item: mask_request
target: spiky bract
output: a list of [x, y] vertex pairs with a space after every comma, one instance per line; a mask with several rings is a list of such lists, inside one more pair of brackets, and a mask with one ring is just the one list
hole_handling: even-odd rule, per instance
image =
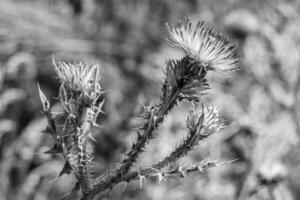
[[172, 89], [179, 89], [180, 91], [179, 97], [182, 99], [193, 100], [198, 101], [199, 97], [203, 95], [205, 90], [209, 89], [208, 83], [205, 77], [206, 73], [206, 69], [203, 65], [199, 65], [192, 62], [190, 57], [185, 57], [179, 61], [171, 60], [167, 62], [166, 73], [166, 82], [164, 87], [166, 91]]

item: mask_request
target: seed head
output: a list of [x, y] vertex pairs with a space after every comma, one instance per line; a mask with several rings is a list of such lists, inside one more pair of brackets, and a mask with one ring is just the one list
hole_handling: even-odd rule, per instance
[[194, 59], [194, 60], [206, 65], [208, 70], [212, 70], [226, 73], [227, 72], [238, 69], [237, 64], [238, 60], [237, 56], [234, 52], [235, 46], [223, 35], [210, 28], [206, 28], [203, 21], [200, 21], [196, 24], [192, 23], [189, 19], [185, 19], [183, 22], [179, 22], [177, 26], [169, 26], [167, 23], [168, 34], [169, 32], [169, 37], [168, 41], [172, 46], [177, 47], [183, 50], [186, 54]]

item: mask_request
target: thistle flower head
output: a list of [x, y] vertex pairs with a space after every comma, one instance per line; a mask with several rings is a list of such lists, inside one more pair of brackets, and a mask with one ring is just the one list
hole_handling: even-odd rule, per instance
[[224, 121], [219, 115], [219, 111], [217, 107], [211, 106], [206, 106], [202, 104], [201, 106], [197, 105], [194, 104], [192, 108], [190, 109], [189, 114], [187, 120], [187, 126], [190, 130], [192, 132], [198, 132], [195, 134], [199, 134], [204, 136], [208, 136], [218, 131], [224, 127], [225, 125]]
[[206, 28], [203, 21], [200, 21], [196, 24], [192, 23], [188, 18], [182, 22], [180, 22], [175, 26], [171, 26], [167, 25], [169, 36], [168, 40], [171, 45], [179, 48], [183, 50], [187, 55], [191, 57], [195, 60], [207, 66], [207, 69], [222, 72], [227, 72], [238, 69], [237, 64], [238, 60], [237, 56], [234, 52], [235, 47], [231, 43], [225, 36], [219, 33], [212, 29]]
[[101, 78], [100, 73], [99, 64], [91, 65], [87, 65], [80, 63], [74, 63], [74, 64], [62, 62], [58, 62], [58, 63], [53, 62], [55, 67], [55, 70], [62, 84], [67, 88], [73, 91], [77, 91], [82, 93], [87, 96], [93, 99], [97, 98], [101, 92], [100, 79]]

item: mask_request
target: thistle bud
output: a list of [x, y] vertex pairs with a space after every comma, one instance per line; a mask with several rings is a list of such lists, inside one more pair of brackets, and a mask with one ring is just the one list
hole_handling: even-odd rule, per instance
[[219, 111], [216, 107], [203, 105], [199, 106], [194, 104], [192, 108], [190, 109], [189, 114], [187, 120], [187, 126], [190, 131], [200, 135], [204, 137], [207, 137], [223, 128], [225, 125], [224, 121], [219, 115]]

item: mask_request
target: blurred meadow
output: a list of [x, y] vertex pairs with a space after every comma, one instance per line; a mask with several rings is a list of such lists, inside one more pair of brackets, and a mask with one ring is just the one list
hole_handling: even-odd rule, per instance
[[[197, 148], [180, 162], [184, 164], [190, 164], [208, 158], [212, 160], [228, 161], [238, 159], [234, 162], [210, 169], [194, 176], [168, 180], [160, 183], [156, 180], [147, 180], [140, 189], [139, 181], [130, 182], [125, 189], [124, 183], [118, 184], [115, 188], [100, 195], [97, 199], [195, 200], [300, 200], [300, 55], [300, 2], [296, 0], [225, 0], [221, 1], [215, 0], [125, 0], [0, 0], [0, 200], [54, 200], [59, 199], [72, 190], [76, 180], [71, 175], [57, 176], [64, 164], [62, 157], [43, 154], [53, 143], [50, 137], [42, 132], [47, 124], [38, 94], [37, 82], [51, 100], [53, 113], [61, 111], [62, 107], [56, 100], [59, 84], [52, 63], [52, 57], [56, 60], [77, 61], [93, 64], [100, 62], [102, 73], [102, 84], [105, 99], [104, 112], [97, 121], [103, 127], [94, 129], [96, 174], [104, 173], [122, 159], [122, 154], [128, 150], [134, 139], [134, 128], [143, 105], [158, 101], [161, 91], [160, 87], [167, 58], [180, 58], [183, 53], [167, 45], [165, 23], [174, 24], [188, 16], [194, 21], [203, 20], [208, 26], [226, 34], [237, 45], [237, 52], [240, 56], [240, 70], [228, 75], [210, 74], [209, 78], [212, 88], [203, 99], [204, 103], [216, 105], [228, 123], [228, 127], [201, 142]], [[189, 103], [185, 102], [174, 110], [159, 129], [160, 135], [152, 141], [139, 159], [137, 163], [150, 164], [171, 152], [184, 136], [186, 132], [185, 122]], [[63, 199], [75, 199], [67, 195]]]

